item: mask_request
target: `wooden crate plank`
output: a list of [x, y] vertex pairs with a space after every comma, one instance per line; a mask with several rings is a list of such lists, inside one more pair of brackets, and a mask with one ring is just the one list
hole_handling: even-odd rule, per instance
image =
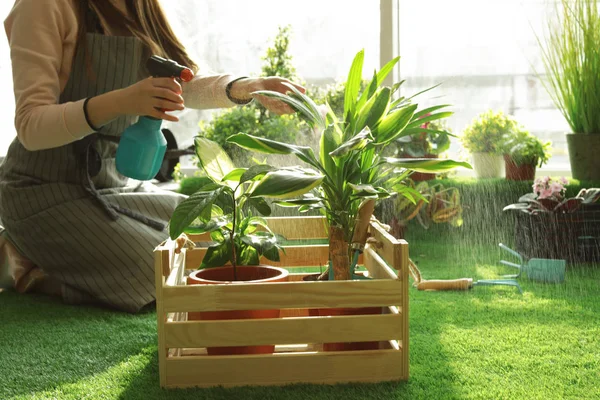
[[398, 339], [402, 328], [402, 316], [394, 314], [324, 317], [248, 320], [200, 321], [174, 322], [165, 324], [166, 346], [170, 348], [175, 347], [183, 348], [189, 347], [229, 346], [305, 343], [367, 341], [380, 341]]
[[164, 312], [239, 310], [285, 308], [332, 308], [347, 307], [352, 308], [394, 305], [401, 304], [402, 294], [402, 282], [398, 280], [361, 280], [355, 281], [295, 282], [249, 284], [244, 283], [224, 285], [199, 285], [175, 287], [164, 287], [163, 294]]
[[[202, 387], [223, 386], [228, 387], [246, 385], [282, 385], [296, 383], [315, 383], [330, 384], [350, 382], [378, 382], [398, 380], [402, 377], [401, 364], [402, 351], [392, 350], [374, 350], [357, 352], [306, 353], [273, 355], [245, 356], [196, 356], [167, 359], [167, 387], [186, 387], [197, 386]], [[234, 371], [244, 371], [238, 374]]]
[[[327, 244], [321, 245], [291, 246], [285, 246], [285, 253], [280, 254], [281, 262], [273, 262], [263, 257], [260, 261], [264, 264], [275, 266], [291, 267], [295, 266], [302, 267], [309, 267], [326, 265], [329, 257]], [[186, 269], [196, 269], [200, 266], [206, 252], [206, 248], [196, 248], [187, 252], [186, 265]]]
[[408, 244], [405, 240], [401, 239], [400, 240], [395, 238], [390, 234], [377, 222], [371, 222], [370, 229], [370, 233], [377, 242], [372, 248], [387, 262], [389, 266], [397, 270], [400, 270], [401, 266], [404, 265], [408, 266]]
[[274, 232], [283, 236], [288, 240], [317, 239], [328, 239], [328, 233], [327, 222], [325, 218], [321, 216], [306, 216], [304, 217], [270, 217], [266, 218], [269, 228]]
[[370, 244], [368, 244], [365, 249], [364, 256], [364, 267], [369, 271], [369, 276], [375, 279], [399, 279], [396, 271], [389, 267], [383, 258], [378, 255], [374, 250]]
[[161, 386], [166, 386], [166, 370], [167, 348], [165, 344], [166, 338], [164, 330], [165, 322], [167, 314], [164, 310], [164, 306], [163, 289], [165, 281], [164, 271], [164, 264], [169, 265], [170, 259], [169, 251], [163, 247], [159, 247], [154, 252], [154, 263], [155, 275], [156, 297], [157, 324], [158, 338], [158, 350], [159, 372], [159, 378]]

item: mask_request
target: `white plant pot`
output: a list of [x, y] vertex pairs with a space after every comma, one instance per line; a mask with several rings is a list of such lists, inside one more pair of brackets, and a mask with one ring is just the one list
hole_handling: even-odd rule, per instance
[[488, 153], [473, 153], [473, 164], [475, 172], [477, 178], [500, 178], [504, 176], [504, 161], [502, 156], [494, 154]]

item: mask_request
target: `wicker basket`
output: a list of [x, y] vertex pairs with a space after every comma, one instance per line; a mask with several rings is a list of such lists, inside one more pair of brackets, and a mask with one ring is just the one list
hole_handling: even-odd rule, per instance
[[563, 259], [569, 262], [600, 262], [600, 205], [587, 205], [572, 213], [542, 213], [535, 215], [528, 215], [524, 213], [519, 213], [515, 229], [515, 248], [527, 258]]

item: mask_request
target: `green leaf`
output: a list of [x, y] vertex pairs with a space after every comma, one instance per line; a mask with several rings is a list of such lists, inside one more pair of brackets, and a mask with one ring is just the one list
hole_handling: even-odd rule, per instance
[[415, 120], [416, 113], [413, 117], [413, 119], [408, 126], [412, 128], [415, 127], [415, 128], [420, 126], [428, 122], [445, 118], [452, 116], [455, 113], [451, 112], [440, 112], [442, 113], [438, 113], [432, 114], [428, 116], [416, 119]]
[[352, 138], [347, 141], [340, 146], [329, 154], [332, 157], [340, 157], [344, 156], [350, 152], [356, 150], [360, 150], [364, 148], [373, 141], [370, 130], [367, 126], [364, 129]]
[[246, 246], [241, 246], [237, 248], [237, 253], [236, 257], [237, 261], [237, 265], [258, 265], [260, 261], [258, 252], [252, 246], [244, 245]]
[[403, 159], [386, 157], [385, 162], [399, 168], [403, 168], [418, 172], [431, 173], [441, 173], [458, 167], [462, 167], [472, 169], [472, 167], [469, 163], [457, 161], [449, 159], [429, 159], [425, 158], [411, 159]]
[[229, 236], [225, 236], [222, 241], [216, 243], [208, 247], [206, 253], [200, 266], [200, 268], [210, 268], [223, 266], [231, 261], [231, 242]]
[[195, 146], [195, 150], [202, 168], [208, 176], [216, 182], [222, 181], [225, 176], [235, 169], [235, 166], [227, 154], [216, 142], [200, 137], [196, 137], [194, 142]]
[[267, 216], [271, 215], [272, 211], [271, 208], [267, 202], [263, 198], [259, 197], [252, 197], [248, 200], [250, 205], [256, 209], [261, 215]]
[[380, 89], [377, 93], [368, 100], [358, 113], [357, 121], [355, 126], [355, 130], [361, 130], [366, 126], [372, 129], [376, 127], [382, 117], [388, 109], [391, 92], [390, 88], [385, 87]]
[[349, 187], [350, 186], [354, 192], [354, 196], [359, 197], [385, 198], [390, 197], [391, 193], [381, 187], [374, 187], [368, 184], [363, 184], [357, 185], [349, 183]]
[[283, 201], [275, 201], [274, 203], [280, 206], [285, 207], [296, 207], [304, 205], [314, 205], [322, 203], [323, 199], [310, 195], [305, 195], [304, 197], [296, 199], [292, 199]]
[[364, 49], [357, 53], [354, 59], [349, 72], [347, 81], [346, 82], [344, 98], [344, 112], [343, 117], [349, 122], [348, 114], [354, 113], [358, 95], [362, 79], [362, 73], [364, 58]]
[[254, 188], [250, 196], [257, 197], [292, 198], [307, 192], [320, 184], [324, 176], [314, 173], [307, 173], [303, 170], [299, 169], [282, 169], [267, 173]]
[[373, 133], [377, 144], [386, 144], [392, 141], [402, 134], [403, 129], [408, 125], [418, 105], [414, 104], [397, 110], [386, 116]]
[[318, 127], [323, 128], [326, 126], [325, 121], [318, 107], [314, 101], [308, 96], [303, 93], [293, 85], [289, 83], [284, 82], [283, 85], [289, 87], [292, 91], [298, 100], [300, 101], [310, 110], [311, 114], [314, 114], [318, 123], [317, 124]]
[[222, 178], [222, 181], [237, 181], [239, 182], [242, 175], [246, 172], [247, 168], [235, 168]]
[[251, 167], [242, 175], [240, 179], [240, 184], [251, 180], [255, 180], [263, 176], [268, 172], [275, 170], [277, 169], [272, 166], [264, 164], [256, 165]]
[[320, 145], [319, 154], [321, 163], [328, 175], [334, 180], [337, 175], [337, 168], [335, 162], [329, 154], [341, 145], [343, 134], [338, 129], [338, 125], [334, 124], [330, 124], [323, 132], [320, 139]]
[[279, 100], [290, 106], [294, 111], [298, 112], [303, 119], [312, 127], [319, 126], [323, 127], [324, 125], [323, 119], [318, 110], [313, 110], [310, 105], [305, 103], [306, 99], [304, 98], [299, 98], [273, 91], [258, 91], [253, 93], [256, 94], [261, 95]]
[[196, 218], [204, 213], [206, 209], [211, 210], [214, 202], [224, 191], [226, 187], [219, 187], [218, 189], [208, 192], [197, 192], [181, 202], [176, 208], [173, 213], [169, 225], [169, 233], [171, 239], [176, 239]]
[[263, 138], [258, 137], [243, 133], [230, 136], [226, 141], [237, 145], [248, 150], [269, 154], [294, 154], [301, 160], [315, 167], [320, 167], [320, 166], [316, 159], [312, 148], [305, 146], [301, 146], [291, 145]]

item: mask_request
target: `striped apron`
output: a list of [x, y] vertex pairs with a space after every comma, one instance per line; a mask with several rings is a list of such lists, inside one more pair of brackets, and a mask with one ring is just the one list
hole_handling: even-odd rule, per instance
[[[120, 117], [84, 139], [58, 148], [36, 151], [27, 151], [16, 138], [12, 143], [0, 170], [0, 217], [10, 239], [21, 252], [51, 277], [61, 282], [64, 301], [72, 304], [98, 302], [129, 312], [135, 312], [153, 301], [155, 291], [153, 261], [153, 248], [168, 236], [164, 229], [174, 209], [185, 196], [161, 190], [150, 184], [129, 180], [116, 171], [115, 160], [118, 138], [127, 127], [136, 121], [137, 117]], [[86, 34], [87, 46], [86, 54], [79, 49], [76, 53], [69, 79], [60, 98], [60, 103], [79, 100], [129, 86], [148, 76], [142, 62], [148, 56], [141, 41], [135, 37], [107, 36], [96, 30], [99, 25], [97, 17], [93, 14], [93, 31]]]

